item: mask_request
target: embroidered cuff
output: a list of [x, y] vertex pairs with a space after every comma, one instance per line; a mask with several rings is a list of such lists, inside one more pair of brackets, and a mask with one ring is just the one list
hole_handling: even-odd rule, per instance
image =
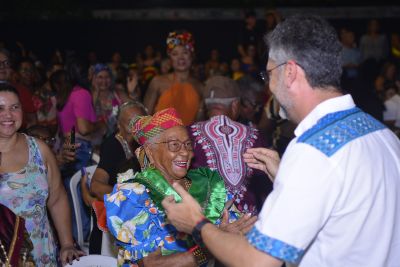
[[247, 234], [247, 239], [251, 245], [259, 250], [269, 254], [270, 255], [281, 260], [286, 261], [292, 263], [297, 263], [304, 254], [304, 250], [295, 247], [285, 243], [281, 241], [270, 237], [262, 233], [254, 226]]

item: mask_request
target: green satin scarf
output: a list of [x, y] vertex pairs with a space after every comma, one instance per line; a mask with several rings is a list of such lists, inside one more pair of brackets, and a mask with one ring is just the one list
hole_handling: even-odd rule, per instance
[[[218, 172], [205, 168], [200, 168], [188, 171], [187, 178], [191, 180], [192, 183], [188, 191], [197, 201], [203, 209], [204, 216], [214, 223], [221, 217], [225, 203], [227, 194], [224, 182]], [[147, 169], [137, 174], [133, 181], [143, 184], [150, 191], [149, 194], [151, 198], [160, 210], [164, 210], [161, 204], [162, 201], [166, 196], [173, 195], [176, 202], [180, 202], [182, 199], [178, 193], [173, 188], [162, 175], [159, 170], [152, 168], [147, 168]]]

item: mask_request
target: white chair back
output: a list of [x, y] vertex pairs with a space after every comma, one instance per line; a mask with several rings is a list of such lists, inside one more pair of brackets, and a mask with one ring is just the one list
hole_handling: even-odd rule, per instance
[[116, 267], [117, 265], [117, 259], [112, 257], [100, 255], [90, 255], [86, 256], [80, 257], [79, 261], [75, 260], [73, 261], [72, 265], [68, 265], [66, 266], [77, 267]]
[[99, 154], [98, 154], [94, 152], [92, 155], [92, 158], [91, 158], [94, 163], [97, 164], [100, 162], [100, 158]]
[[114, 257], [117, 257], [118, 253], [118, 248], [116, 244], [114, 236], [109, 232], [102, 232], [102, 236], [101, 255], [102, 255]]
[[[77, 171], [72, 177], [70, 181], [70, 189], [72, 198], [73, 206], [73, 211], [75, 214], [75, 221], [77, 228], [77, 236], [78, 240], [76, 240], [76, 241], [82, 249], [86, 252], [87, 252], [85, 248], [89, 245], [84, 243], [83, 230], [83, 225], [82, 227], [80, 204], [77, 188], [78, 184], [81, 179], [81, 171]], [[89, 175], [90, 179], [94, 172], [97, 167], [97, 165], [91, 165], [93, 166], [86, 167], [86, 171]]]

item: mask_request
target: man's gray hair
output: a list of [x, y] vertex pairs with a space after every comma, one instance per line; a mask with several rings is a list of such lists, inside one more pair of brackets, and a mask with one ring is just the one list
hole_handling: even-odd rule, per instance
[[342, 46], [339, 41], [336, 31], [327, 21], [317, 16], [293, 16], [278, 24], [276, 28], [264, 38], [269, 50], [269, 57], [279, 65], [289, 60], [293, 60], [304, 70], [307, 79], [310, 85], [315, 88], [325, 88], [334, 87], [339, 89], [342, 70], [341, 58]]

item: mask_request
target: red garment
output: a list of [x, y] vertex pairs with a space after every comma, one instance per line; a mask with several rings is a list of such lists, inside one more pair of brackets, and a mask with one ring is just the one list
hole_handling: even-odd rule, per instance
[[97, 200], [92, 203], [93, 210], [94, 209], [97, 220], [97, 225], [100, 230], [104, 232], [109, 232], [109, 230], [107, 226], [106, 217], [106, 211], [105, 206], [103, 201], [99, 201]]
[[20, 84], [13, 83], [12, 86], [17, 90], [21, 104], [24, 116], [23, 117], [23, 121], [21, 127], [23, 130], [27, 125], [27, 118], [26, 114], [29, 113], [36, 113], [37, 109], [35, 108], [33, 100], [33, 96], [27, 87], [24, 86]]
[[19, 94], [20, 101], [23, 109], [24, 113], [34, 113], [37, 111], [33, 103], [32, 96], [32, 95], [28, 88], [20, 84], [12, 84], [13, 87], [15, 87]]

